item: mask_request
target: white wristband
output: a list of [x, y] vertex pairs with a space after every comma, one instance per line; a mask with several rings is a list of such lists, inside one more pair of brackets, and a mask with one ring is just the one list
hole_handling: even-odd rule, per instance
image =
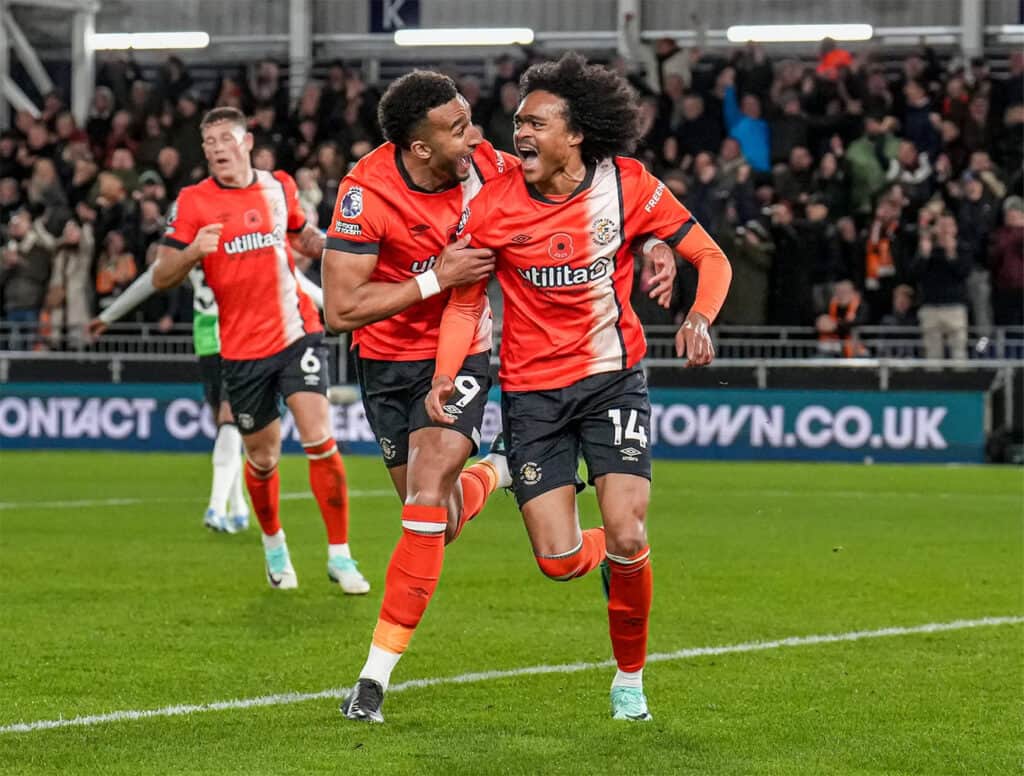
[[642, 248], [642, 253], [645, 255], [649, 253], [660, 241], [658, 237], [651, 236], [644, 244]]
[[415, 280], [420, 290], [421, 298], [425, 299], [440, 293], [441, 289], [435, 270], [431, 269], [415, 276]]

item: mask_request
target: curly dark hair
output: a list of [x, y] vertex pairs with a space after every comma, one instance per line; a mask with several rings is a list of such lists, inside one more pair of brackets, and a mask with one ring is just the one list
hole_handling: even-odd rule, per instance
[[567, 109], [566, 120], [570, 131], [582, 133], [583, 139], [579, 150], [585, 163], [595, 163], [604, 158], [632, 153], [640, 137], [640, 118], [637, 95], [628, 82], [616, 73], [602, 66], [588, 63], [584, 57], [574, 52], [569, 52], [556, 62], [546, 62], [533, 65], [524, 72], [520, 80], [520, 98], [524, 98], [531, 92], [543, 90], [559, 96], [565, 101]]
[[403, 148], [408, 149], [411, 145], [416, 128], [425, 119], [429, 111], [450, 101], [458, 96], [457, 88], [451, 77], [431, 71], [415, 70], [400, 77], [390, 84], [380, 101], [378, 108], [378, 119], [385, 138]]

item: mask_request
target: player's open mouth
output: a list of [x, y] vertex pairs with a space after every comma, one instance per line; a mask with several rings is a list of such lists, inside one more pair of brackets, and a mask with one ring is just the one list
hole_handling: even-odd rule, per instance
[[538, 154], [537, 150], [529, 146], [518, 146], [516, 150], [523, 163], [524, 169], [531, 169], [535, 167], [538, 159]]

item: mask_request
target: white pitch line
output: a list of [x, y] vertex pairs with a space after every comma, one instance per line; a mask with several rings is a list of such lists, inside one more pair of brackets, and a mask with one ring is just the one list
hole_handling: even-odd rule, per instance
[[[200, 499], [193, 497], [175, 497], [171, 498], [118, 498], [83, 500], [27, 501], [18, 501], [0, 502], [0, 510], [44, 508], [53, 509], [90, 507], [97, 506], [132, 506], [155, 503], [199, 503]], [[395, 491], [386, 489], [371, 489], [367, 490], [349, 490], [349, 496], [355, 498], [369, 498], [395, 495]], [[280, 500], [298, 500], [313, 499], [313, 494], [307, 490], [299, 492], [286, 492], [280, 494]]]
[[[810, 646], [888, 637], [923, 634], [1024, 623], [1023, 616], [1003, 616], [910, 626], [858, 631], [836, 634], [797, 636], [775, 640], [749, 642], [729, 645], [689, 648], [667, 653], [655, 653], [648, 656], [648, 662], [663, 662], [704, 656], [756, 652], [789, 647]], [[102, 714], [11, 724], [0, 727], [0, 734], [23, 733], [66, 727], [90, 726], [156, 717], [172, 717], [205, 712], [291, 704], [309, 701], [344, 697], [349, 687], [328, 689], [314, 693], [287, 693], [199, 704], [182, 704], [147, 710], [125, 710]], [[469, 673], [453, 676], [409, 680], [389, 687], [388, 694], [414, 689], [445, 685], [463, 684], [534, 675], [573, 673], [616, 666], [614, 660], [555, 665], [540, 665], [511, 669]]]

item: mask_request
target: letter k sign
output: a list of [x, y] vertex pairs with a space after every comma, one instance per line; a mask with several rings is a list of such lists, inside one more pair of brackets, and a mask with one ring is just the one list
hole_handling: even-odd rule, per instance
[[388, 33], [400, 29], [419, 26], [420, 14], [420, 0], [371, 0], [371, 31]]

